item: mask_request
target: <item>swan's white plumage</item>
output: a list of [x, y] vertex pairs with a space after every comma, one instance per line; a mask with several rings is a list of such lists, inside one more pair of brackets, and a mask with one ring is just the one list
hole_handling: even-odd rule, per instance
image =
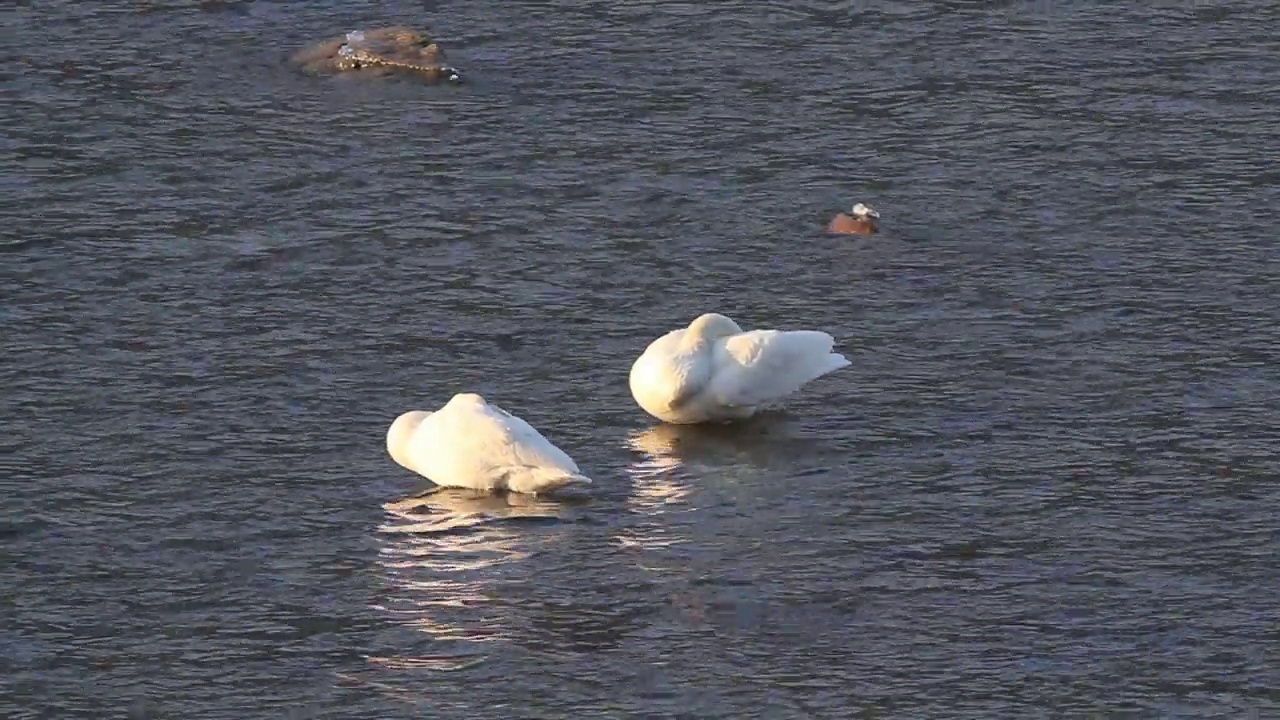
[[632, 366], [629, 382], [633, 397], [644, 411], [665, 422], [683, 424], [745, 419], [761, 408], [778, 403], [814, 379], [851, 364], [842, 354], [833, 352], [834, 338], [825, 332], [763, 330], [745, 331], [724, 315], [707, 313], [694, 320], [687, 328], [672, 331], [653, 341]]
[[395, 462], [441, 486], [534, 493], [549, 491], [574, 483], [590, 483], [573, 460], [523, 420], [484, 400], [479, 394], [456, 394], [445, 406], [434, 412], [412, 411], [399, 415], [387, 432], [387, 450]]

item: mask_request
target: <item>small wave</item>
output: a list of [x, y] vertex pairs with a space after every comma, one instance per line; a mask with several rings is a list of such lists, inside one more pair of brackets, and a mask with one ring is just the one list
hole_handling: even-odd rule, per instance
[[369, 663], [385, 669], [454, 672], [481, 665], [488, 656], [482, 646], [505, 638], [504, 607], [507, 602], [495, 588], [509, 566], [516, 566], [531, 555], [529, 539], [517, 521], [528, 518], [557, 518], [559, 508], [555, 503], [514, 494], [498, 495], [442, 488], [430, 495], [384, 504], [389, 520], [377, 528], [385, 540], [377, 558], [387, 577], [388, 592], [376, 608], [403, 626], [428, 636], [431, 653], [410, 652], [411, 642], [403, 655], [368, 656]]

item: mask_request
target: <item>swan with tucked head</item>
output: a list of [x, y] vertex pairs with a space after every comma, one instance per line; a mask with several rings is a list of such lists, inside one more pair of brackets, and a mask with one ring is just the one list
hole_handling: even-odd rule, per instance
[[811, 381], [851, 363], [840, 353], [833, 352], [834, 338], [823, 331], [742, 330], [733, 320], [715, 312], [698, 316], [687, 328], [674, 330], [651, 342], [632, 367], [628, 383], [634, 399], [645, 412], [664, 422], [679, 424], [734, 421], [749, 418], [762, 408], [779, 403]]
[[842, 234], [873, 234], [878, 230], [877, 221], [880, 215], [877, 211], [860, 202], [853, 206], [848, 214], [840, 213], [831, 221], [828, 227], [828, 232]]
[[467, 488], [486, 491], [509, 491], [534, 494], [555, 490], [570, 484], [589, 484], [591, 480], [583, 475], [575, 462], [525, 421], [486, 401], [477, 393], [456, 394], [444, 407], [434, 412], [412, 411], [400, 415], [389, 428], [386, 439], [388, 453], [397, 464], [430, 480], [439, 486]]

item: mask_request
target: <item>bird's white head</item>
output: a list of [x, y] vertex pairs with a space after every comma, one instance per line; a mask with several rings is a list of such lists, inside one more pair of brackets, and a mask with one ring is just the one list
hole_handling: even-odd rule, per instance
[[854, 217], [863, 218], [879, 218], [880, 214], [875, 210], [868, 206], [860, 202], [852, 206], [851, 213]]

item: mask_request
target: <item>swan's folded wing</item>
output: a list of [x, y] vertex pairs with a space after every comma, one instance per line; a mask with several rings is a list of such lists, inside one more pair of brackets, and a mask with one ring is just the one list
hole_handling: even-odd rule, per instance
[[527, 422], [490, 403], [488, 417], [493, 430], [489, 434], [494, 445], [492, 449], [495, 460], [500, 458], [511, 466], [536, 467], [561, 470], [569, 474], [579, 474], [579, 469], [575, 462], [564, 452], [549, 441]]
[[822, 375], [849, 364], [843, 356], [832, 352], [834, 341], [831, 335], [820, 331], [794, 331], [756, 330], [728, 338], [722, 345], [723, 353], [717, 360], [714, 392], [725, 401], [736, 405], [753, 406], [771, 403], [793, 393], [805, 384]]

